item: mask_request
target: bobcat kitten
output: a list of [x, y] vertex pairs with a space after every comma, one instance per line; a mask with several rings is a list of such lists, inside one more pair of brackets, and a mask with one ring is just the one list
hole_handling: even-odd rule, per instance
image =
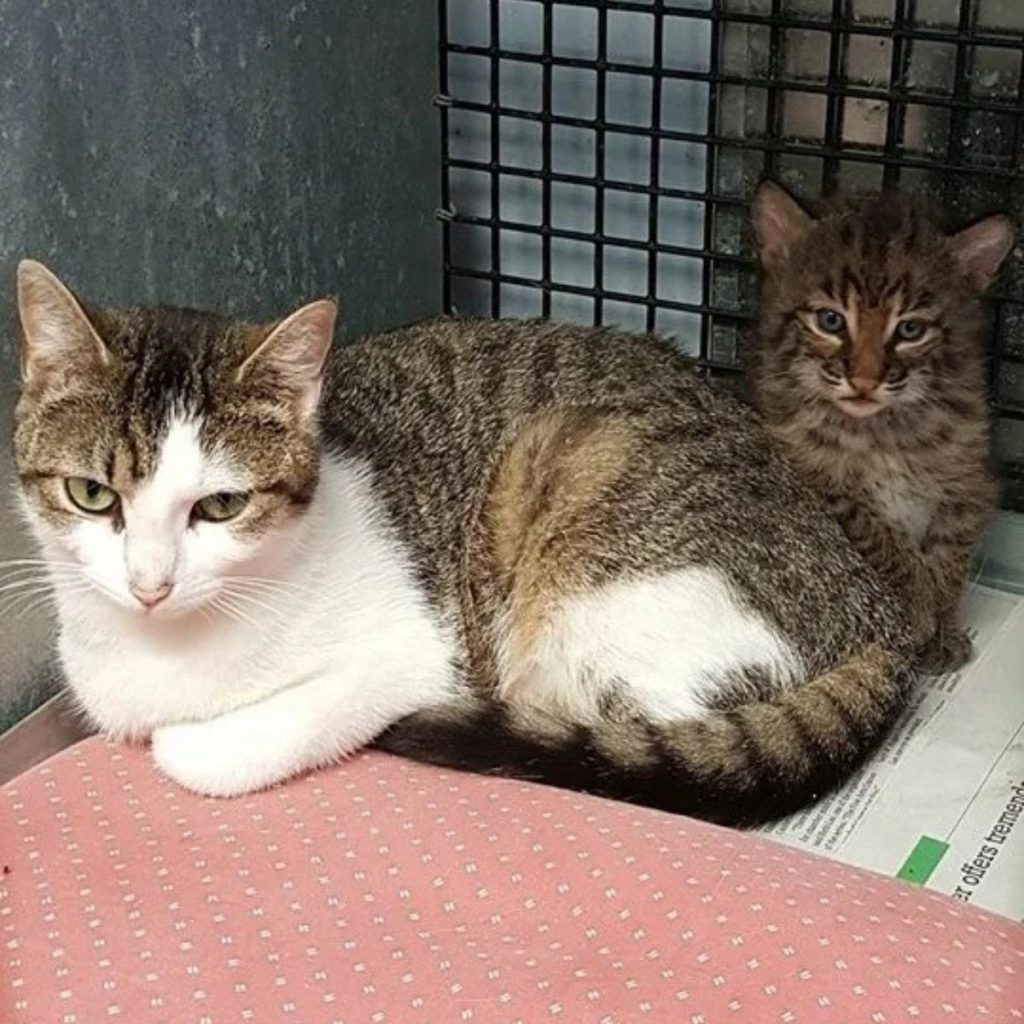
[[324, 372], [336, 316], [333, 302], [314, 302], [276, 324], [262, 326], [180, 309], [105, 310], [84, 307], [44, 266], [27, 261], [18, 268], [24, 379], [14, 442], [23, 502], [46, 557], [59, 611], [61, 660], [78, 703], [108, 735], [151, 742], [157, 764], [185, 786], [212, 795], [241, 794], [347, 754], [372, 741], [425, 760], [539, 779], [729, 822], [753, 822], [797, 808], [845, 778], [899, 713], [910, 679], [911, 646], [896, 601], [778, 454], [756, 419], [708, 388], [670, 347], [643, 337], [535, 322], [432, 321], [337, 350]]
[[990, 422], [981, 333], [981, 299], [1014, 241], [1009, 220], [992, 216], [950, 237], [938, 232], [911, 198], [897, 193], [833, 202], [817, 218], [809, 215], [777, 185], [765, 183], [755, 198], [753, 219], [763, 272], [753, 385], [756, 402], [788, 458], [825, 498], [857, 548], [899, 589], [912, 617], [924, 667], [936, 672], [954, 669], [970, 658], [970, 640], [956, 625], [957, 605], [979, 537], [995, 501], [996, 486], [990, 462]]

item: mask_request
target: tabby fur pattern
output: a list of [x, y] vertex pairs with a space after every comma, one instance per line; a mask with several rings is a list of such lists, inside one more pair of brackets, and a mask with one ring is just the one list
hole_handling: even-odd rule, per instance
[[334, 305], [325, 299], [266, 326], [178, 309], [102, 310], [82, 303], [46, 267], [26, 261], [19, 274], [25, 376], [14, 444], [24, 508], [40, 542], [59, 610], [61, 662], [81, 708], [111, 737], [151, 743], [157, 763], [170, 777], [199, 792], [227, 796], [259, 789], [373, 743], [429, 762], [535, 779], [731, 823], [753, 823], [796, 809], [843, 781], [885, 734], [912, 683], [910, 638], [896, 597], [867, 565], [748, 409], [710, 389], [671, 346], [644, 336], [547, 323], [437, 319], [332, 350]]
[[922, 666], [936, 672], [957, 669], [970, 655], [970, 640], [957, 624], [957, 607], [983, 530], [998, 494], [991, 451], [991, 427], [983, 341], [982, 297], [1014, 242], [1009, 220], [997, 214], [949, 237], [938, 230], [914, 198], [898, 193], [832, 200], [813, 218], [777, 185], [766, 183], [755, 198], [754, 223], [761, 258], [762, 286], [752, 381], [756, 403], [792, 465], [824, 498], [857, 548], [900, 594], [913, 624]]

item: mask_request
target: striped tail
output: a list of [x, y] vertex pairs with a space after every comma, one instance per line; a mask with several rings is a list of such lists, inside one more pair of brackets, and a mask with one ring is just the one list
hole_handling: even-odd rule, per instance
[[776, 697], [669, 723], [611, 718], [596, 724], [569, 726], [552, 718], [552, 732], [525, 729], [510, 709], [497, 703], [479, 703], [467, 712], [445, 709], [418, 712], [399, 721], [377, 740], [378, 747], [423, 762], [547, 783], [731, 825], [753, 825], [794, 812], [841, 784], [879, 743], [902, 708], [914, 677], [906, 657], [870, 645], [830, 670]]

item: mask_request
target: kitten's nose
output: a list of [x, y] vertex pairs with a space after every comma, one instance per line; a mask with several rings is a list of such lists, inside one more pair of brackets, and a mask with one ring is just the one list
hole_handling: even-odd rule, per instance
[[849, 378], [849, 384], [856, 394], [860, 396], [864, 396], [869, 394], [878, 388], [880, 381], [874, 378], [856, 377]]
[[135, 583], [130, 583], [129, 588], [134, 597], [143, 605], [148, 608], [152, 608], [167, 598], [173, 589], [173, 583], [166, 582], [153, 586], [145, 586]]

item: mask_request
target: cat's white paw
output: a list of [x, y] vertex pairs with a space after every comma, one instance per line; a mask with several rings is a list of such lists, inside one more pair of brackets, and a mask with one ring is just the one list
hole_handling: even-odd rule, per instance
[[188, 789], [204, 795], [220, 797], [231, 797], [262, 789], [279, 781], [287, 774], [276, 770], [268, 750], [257, 738], [246, 735], [223, 718], [203, 722], [169, 725], [155, 730], [152, 737], [152, 754], [159, 768], [173, 780]]

